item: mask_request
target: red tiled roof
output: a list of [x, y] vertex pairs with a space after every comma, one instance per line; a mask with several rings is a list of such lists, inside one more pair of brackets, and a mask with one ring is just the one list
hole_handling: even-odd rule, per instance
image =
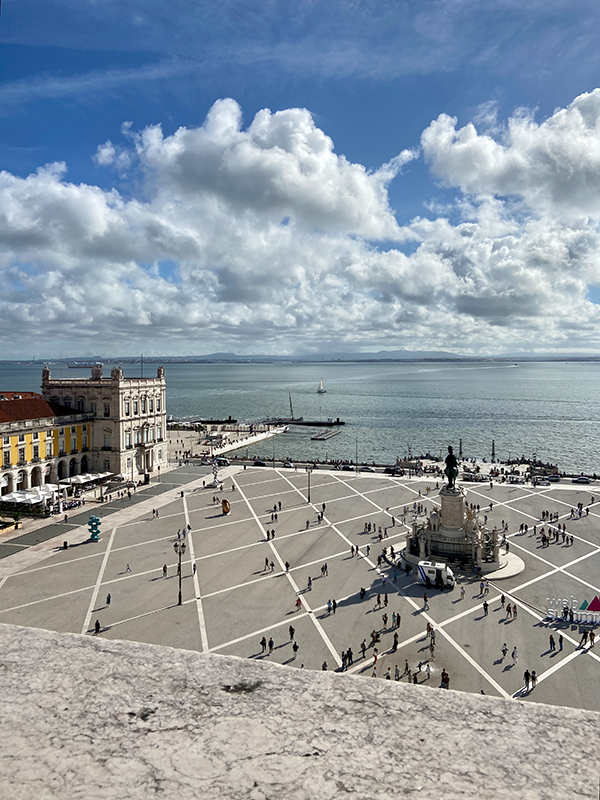
[[23, 399], [0, 400], [0, 423], [13, 422], [52, 417], [66, 417], [76, 415], [80, 412], [72, 408], [69, 408], [57, 403], [45, 401], [42, 396], [35, 393], [20, 393], [4, 393], [5, 397], [9, 394], [22, 394]]

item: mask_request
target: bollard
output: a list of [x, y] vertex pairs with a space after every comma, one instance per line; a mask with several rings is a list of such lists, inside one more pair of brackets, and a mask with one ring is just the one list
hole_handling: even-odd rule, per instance
[[69, 542], [65, 541], [63, 543], [63, 549], [68, 549], [68, 543]]
[[184, 491], [182, 490], [181, 490], [181, 496], [183, 499], [184, 495]]

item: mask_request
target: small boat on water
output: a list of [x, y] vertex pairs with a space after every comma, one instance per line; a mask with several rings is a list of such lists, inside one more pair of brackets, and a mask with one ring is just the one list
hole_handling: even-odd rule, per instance
[[311, 436], [311, 440], [316, 441], [324, 441], [333, 437], [337, 435], [342, 432], [339, 430], [333, 430], [329, 429], [321, 433]]
[[326, 393], [326, 389], [324, 387], [323, 379], [321, 379], [319, 385], [318, 390], [317, 388], [317, 393], [322, 394]]

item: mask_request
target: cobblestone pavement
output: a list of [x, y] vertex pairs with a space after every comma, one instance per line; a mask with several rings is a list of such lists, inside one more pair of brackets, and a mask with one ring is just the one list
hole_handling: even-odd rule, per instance
[[[547, 487], [464, 484], [468, 502], [479, 504], [491, 527], [506, 520], [511, 551], [525, 560], [526, 570], [516, 577], [494, 582], [488, 596], [480, 596], [478, 579], [461, 574], [453, 592], [429, 592], [429, 610], [423, 610], [423, 587], [386, 562], [376, 564], [383, 545], [401, 551], [415, 501], [429, 509], [439, 503], [434, 481], [318, 470], [311, 474], [311, 504], [307, 502], [307, 473], [290, 469], [228, 467], [221, 472], [223, 491], [202, 487], [210, 479], [205, 468], [186, 466], [169, 473], [160, 493], [138, 494], [135, 504], [124, 500], [103, 509], [101, 542], [88, 543], [83, 513], [55, 538], [0, 560], [0, 621], [91, 635], [98, 619], [102, 636], [258, 659], [268, 659], [294, 667], [341, 669], [341, 653], [351, 648], [355, 659], [348, 671], [381, 678], [397, 669], [406, 682], [405, 662], [419, 683], [439, 688], [442, 669], [449, 673], [451, 689], [600, 710], [600, 697], [593, 689], [600, 675], [599, 656], [588, 645], [580, 647], [582, 626], [544, 622], [544, 609], [547, 597], [574, 597], [579, 604], [600, 594], [600, 527], [593, 487], [557, 484]], [[543, 547], [533, 531], [544, 511], [558, 512], [575, 544]], [[182, 567], [182, 605], [178, 606], [177, 532], [190, 525]], [[577, 521], [569, 519], [570, 509], [580, 502], [590, 507], [590, 514]], [[535, 670], [539, 680], [534, 691], [524, 691], [523, 672]], [[364, 533], [365, 522], [387, 529], [388, 537], [381, 543], [377, 532]], [[435, 661], [430, 656], [427, 622], [435, 628]], [[216, 497], [229, 499], [232, 513], [224, 517]], [[377, 665], [370, 642], [372, 630], [379, 633]], [[499, 599], [518, 608], [518, 616], [508, 616]], [[273, 651], [262, 653], [261, 638], [273, 640]], [[399, 628], [392, 628], [392, 614], [401, 615]], [[549, 634], [556, 639], [557, 651], [549, 651]], [[528, 535], [518, 532], [523, 521], [529, 525]], [[398, 634], [398, 651], [392, 652], [394, 632]], [[510, 655], [516, 646], [519, 654], [515, 666]], [[483, 614], [483, 601], [489, 603], [489, 614]], [[558, 650], [559, 634], [563, 636], [563, 651]], [[366, 658], [359, 645], [366, 638]], [[327, 605], [336, 600], [335, 614]], [[401, 511], [410, 507], [405, 522]]]

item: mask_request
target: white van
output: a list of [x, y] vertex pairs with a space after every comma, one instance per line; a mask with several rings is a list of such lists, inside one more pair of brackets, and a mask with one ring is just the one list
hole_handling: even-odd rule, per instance
[[420, 561], [418, 564], [418, 570], [417, 579], [419, 583], [427, 585], [428, 579], [430, 584], [433, 588], [440, 585], [440, 580], [444, 588], [453, 589], [456, 582], [452, 570], [444, 563], [439, 563], [427, 561]]

